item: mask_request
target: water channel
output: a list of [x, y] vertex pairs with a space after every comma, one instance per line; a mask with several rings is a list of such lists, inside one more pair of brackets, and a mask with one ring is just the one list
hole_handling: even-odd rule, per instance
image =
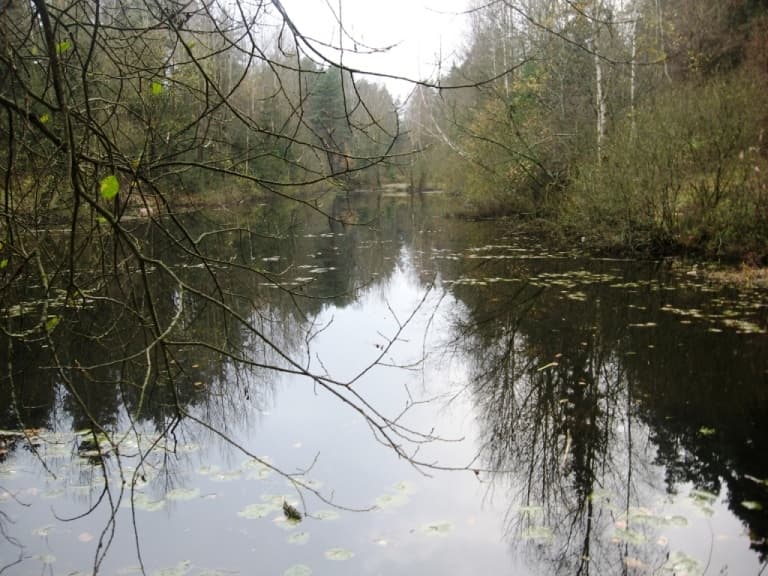
[[[689, 574], [766, 574], [768, 539], [768, 295], [712, 285], [692, 267], [585, 256], [549, 250], [497, 222], [471, 222], [452, 217], [456, 201], [439, 193], [413, 197], [394, 193], [341, 196], [325, 206], [338, 220], [295, 204], [279, 203], [188, 215], [189, 230], [229, 227], [234, 231], [211, 239], [223, 262], [249, 263], [242, 267], [222, 265], [216, 274], [225, 290], [238, 295], [237, 313], [260, 327], [279, 351], [231, 323], [219, 323], [215, 310], [158, 285], [170, 316], [187, 301], [181, 321], [186, 339], [174, 356], [184, 375], [171, 403], [163, 385], [135, 387], [149, 374], [103, 361], [115, 350], [125, 353], [141, 335], [127, 312], [97, 299], [71, 313], [61, 309], [56, 362], [71, 369], [55, 370], [47, 343], [1, 344], [2, 377], [0, 389], [0, 575], [149, 574], [156, 576], [242, 575]], [[150, 223], [138, 222], [158, 259], [191, 278], [208, 271], [174, 252]], [[247, 350], [249, 365], [194, 343], [213, 334], [231, 350]], [[79, 338], [83, 325], [121, 326], [100, 342]], [[294, 361], [336, 383], [325, 387], [290, 369]], [[102, 445], [89, 424], [96, 419], [113, 438]], [[178, 418], [171, 404], [182, 403], [189, 417]], [[23, 301], [6, 315], [23, 317]]]

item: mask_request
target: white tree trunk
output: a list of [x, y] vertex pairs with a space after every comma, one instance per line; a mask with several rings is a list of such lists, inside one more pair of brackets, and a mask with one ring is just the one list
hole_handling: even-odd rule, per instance
[[630, 137], [633, 142], [636, 134], [636, 112], [635, 108], [636, 96], [636, 67], [637, 45], [637, 37], [636, 35], [638, 19], [638, 14], [636, 4], [634, 4], [632, 12], [631, 37], [631, 52], [630, 75], [630, 100], [631, 130]]
[[601, 28], [601, 14], [603, 4], [601, 0], [593, 4], [593, 11], [592, 15], [593, 25], [593, 36], [590, 42], [593, 55], [595, 70], [595, 95], [596, 117], [596, 148], [598, 163], [602, 161], [604, 143], [606, 132], [607, 111], [606, 94], [606, 89], [604, 85], [604, 72], [603, 68], [604, 64], [599, 52], [600, 48], [599, 43]]
[[661, 0], [656, 0], [656, 7], [658, 23], [659, 45], [664, 58], [663, 63], [664, 74], [667, 80], [671, 82], [671, 77], [669, 73], [667, 58], [665, 34], [664, 17], [661, 2]]

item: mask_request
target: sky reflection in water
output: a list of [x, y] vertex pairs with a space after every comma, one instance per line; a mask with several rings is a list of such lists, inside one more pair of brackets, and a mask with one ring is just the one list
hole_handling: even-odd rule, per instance
[[[724, 567], [743, 574], [759, 573], [761, 559], [749, 544], [765, 552], [765, 502], [764, 423], [757, 416], [765, 414], [765, 309], [736, 295], [687, 289], [667, 272], [651, 265], [560, 258], [520, 249], [519, 238], [501, 238], [492, 225], [443, 220], [437, 198], [411, 219], [398, 199], [377, 231], [360, 228], [322, 234], [323, 222], [308, 223], [292, 254], [278, 255], [293, 262], [298, 278], [314, 272], [313, 289], [338, 295], [340, 282], [372, 282], [355, 297], [326, 300], [312, 311], [314, 333], [308, 354], [312, 367], [345, 381], [376, 360], [411, 314], [417, 311], [378, 364], [352, 386], [372, 406], [392, 419], [405, 410], [398, 424], [442, 439], [427, 443], [403, 442], [403, 449], [423, 462], [467, 470], [416, 469], [378, 441], [358, 412], [305, 379], [244, 372], [231, 366], [199, 368], [207, 400], [196, 404], [193, 413], [212, 421], [245, 448], [288, 474], [298, 474], [340, 510], [304, 491], [304, 501], [284, 477], [259, 464], [194, 422], [184, 420], [139, 469], [132, 511], [130, 476], [116, 517], [114, 539], [100, 572], [123, 575], [141, 570], [161, 576], [208, 573], [307, 574], [351, 574], [586, 573], [719, 573]], [[56, 478], [46, 474], [32, 453], [17, 446], [0, 465], [0, 509], [6, 538], [0, 541], [3, 574], [66, 574], [91, 570], [102, 530], [110, 539], [109, 506], [105, 501], [83, 518], [63, 523], [56, 519], [83, 515], [101, 495], [101, 461], [80, 458], [62, 393], [53, 417], [61, 436], [42, 431], [38, 448]], [[114, 454], [103, 460], [114, 499], [120, 493]], [[294, 526], [284, 520], [283, 499], [310, 515]], [[136, 466], [134, 439], [127, 437], [120, 456], [126, 466]], [[252, 257], [275, 263], [274, 247]], [[157, 437], [147, 422], [143, 443]], [[737, 309], [739, 302], [748, 309], [737, 314], [714, 313]], [[727, 380], [727, 391], [712, 385]]]

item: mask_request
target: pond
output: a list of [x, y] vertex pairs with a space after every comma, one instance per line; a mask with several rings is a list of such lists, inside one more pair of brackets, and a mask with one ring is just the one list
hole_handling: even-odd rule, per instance
[[[156, 271], [156, 315], [175, 319], [172, 361], [163, 370], [176, 374], [173, 389], [164, 384], [135, 309], [116, 304], [108, 289], [76, 307], [51, 301], [56, 320], [47, 338], [19, 343], [2, 336], [0, 399], [0, 574], [26, 574], [279, 575], [614, 574], [765, 574], [768, 543], [768, 298], [762, 293], [711, 286], [691, 268], [673, 269], [668, 263], [597, 259], [546, 249], [501, 223], [464, 221], [450, 217], [453, 200], [440, 194], [410, 196], [362, 194], [327, 202], [336, 220], [302, 206], [283, 202], [186, 216], [188, 229], [201, 236], [214, 227], [232, 230], [212, 237], [207, 249], [218, 256], [214, 274], [174, 247], [173, 239], [146, 222], [134, 223], [156, 259], [187, 279], [215, 278], [222, 293], [233, 294], [231, 317], [246, 319], [258, 332], [226, 321], [199, 295], [179, 292]], [[33, 286], [28, 301], [3, 306], [7, 331], [35, 307]]]

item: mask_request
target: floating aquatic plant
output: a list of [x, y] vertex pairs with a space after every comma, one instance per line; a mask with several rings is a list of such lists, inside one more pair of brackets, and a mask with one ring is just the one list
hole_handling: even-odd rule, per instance
[[242, 476], [242, 470], [231, 470], [233, 471], [220, 472], [214, 473], [210, 475], [211, 480], [218, 482], [227, 482], [232, 481], [238, 479]]
[[272, 513], [277, 511], [278, 507], [271, 503], [264, 503], [262, 504], [253, 504], [246, 506], [242, 511], [238, 512], [238, 516], [248, 519], [257, 519], [265, 517]]
[[47, 537], [50, 535], [54, 528], [52, 525], [47, 525], [32, 530], [32, 534], [38, 536], [43, 537]]
[[626, 528], [622, 529], [617, 529], [613, 534], [613, 542], [621, 542], [631, 544], [642, 544], [647, 541], [647, 537], [643, 534], [637, 531]]
[[189, 570], [191, 566], [191, 562], [188, 560], [178, 562], [176, 566], [157, 570], [152, 573], [152, 576], [184, 576]]
[[192, 500], [200, 497], [200, 490], [197, 488], [190, 489], [182, 488], [177, 488], [170, 491], [166, 494], [166, 498], [170, 500], [179, 501], [183, 501]]
[[310, 576], [312, 573], [312, 569], [304, 564], [297, 564], [290, 567], [284, 571], [283, 576]]
[[409, 499], [408, 495], [404, 493], [399, 493], [395, 494], [383, 494], [375, 499], [375, 504], [378, 509], [386, 509], [403, 506], [408, 503]]
[[345, 561], [353, 558], [355, 554], [349, 550], [344, 548], [332, 548], [325, 551], [325, 557], [330, 560], [339, 561]]
[[435, 536], [447, 536], [454, 528], [453, 523], [447, 521], [443, 522], [429, 523], [424, 525], [419, 529], [423, 534]]
[[50, 554], [46, 554], [44, 555], [40, 555], [36, 556], [37, 559], [41, 561], [44, 565], [48, 565], [48, 566], [52, 565], [57, 562], [55, 561], [57, 560], [56, 556]]
[[166, 504], [166, 501], [162, 499], [158, 500], [152, 499], [147, 495], [142, 493], [138, 493], [134, 495], [132, 503], [131, 499], [127, 499], [124, 505], [129, 508], [132, 504], [135, 509], [150, 512], [158, 511], [164, 508]]
[[701, 567], [695, 559], [683, 553], [675, 551], [669, 557], [669, 558], [663, 567], [664, 571], [675, 575], [676, 576], [698, 576], [703, 574]]
[[274, 518], [273, 523], [278, 527], [284, 530], [289, 531], [295, 529], [302, 521], [288, 518], [284, 515], [280, 515]]

